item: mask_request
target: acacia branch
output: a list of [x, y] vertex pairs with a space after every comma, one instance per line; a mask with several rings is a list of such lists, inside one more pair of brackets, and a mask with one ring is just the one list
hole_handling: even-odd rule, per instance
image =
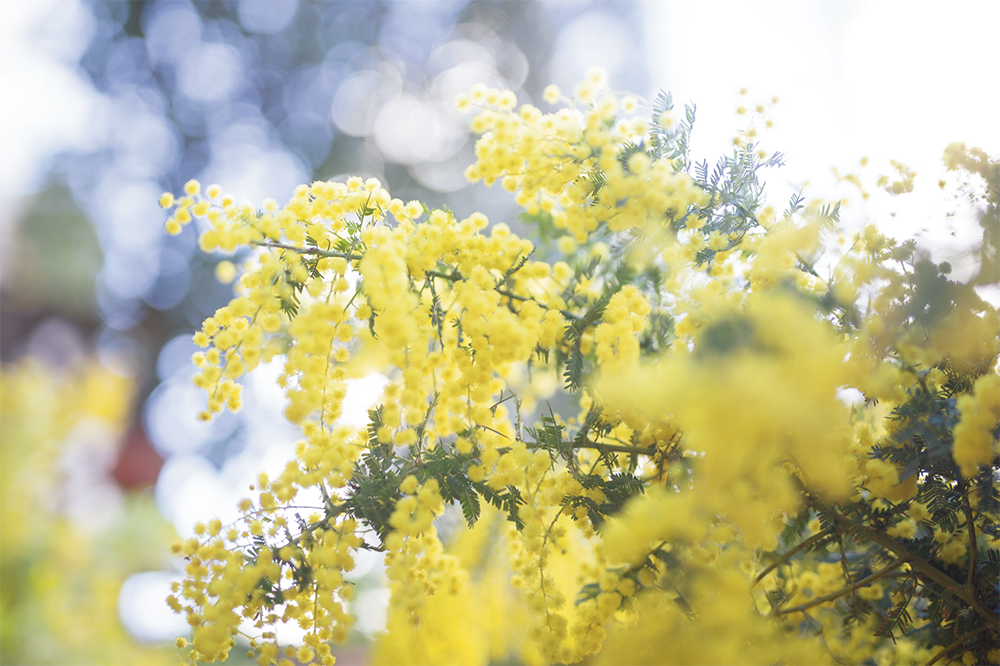
[[758, 583], [772, 571], [788, 561], [793, 556], [812, 545], [823, 538], [829, 535], [829, 531], [823, 530], [812, 536], [790, 549], [780, 556], [760, 573], [757, 576], [754, 581], [754, 586]]
[[[362, 259], [364, 255], [326, 250], [311, 246], [305, 247], [299, 247], [274, 241], [251, 241], [252, 244], [263, 247], [292, 251], [302, 254], [313, 255], [330, 258], [340, 258], [350, 261], [357, 261]], [[446, 273], [435, 270], [427, 270], [424, 275], [441, 278], [453, 282], [461, 281], [467, 279], [458, 272]], [[513, 293], [507, 289], [503, 289], [498, 286], [495, 290], [502, 295], [513, 300], [524, 301], [530, 301], [535, 299]], [[578, 319], [579, 315], [566, 310], [560, 310], [561, 314], [568, 319]], [[548, 307], [540, 303], [541, 307]]]
[[296, 252], [300, 254], [308, 254], [331, 258], [342, 258], [351, 261], [363, 259], [363, 255], [325, 250], [315, 247], [299, 247], [274, 241], [251, 241], [252, 244], [264, 247], [287, 250]]
[[[583, 449], [589, 449], [596, 450], [607, 453], [610, 452], [653, 456], [658, 450], [653, 447], [636, 447], [625, 445], [607, 444], [597, 443], [588, 439], [581, 443], [575, 443], [571, 441], [560, 442], [560, 450], [565, 451]], [[533, 443], [525, 442], [526, 446], [534, 450], [546, 447], [538, 442]], [[488, 429], [486, 426], [476, 426]]]
[[904, 559], [900, 558], [895, 560], [884, 568], [870, 575], [869, 576], [835, 592], [815, 598], [805, 603], [795, 607], [776, 611], [774, 615], [783, 615], [806, 610], [810, 608], [839, 598], [869, 584], [886, 575], [905, 563]]
[[947, 646], [930, 660], [925, 666], [932, 666], [947, 654], [971, 638], [977, 635], [988, 628], [988, 625], [983, 625], [979, 625], [979, 627], [964, 634]]
[[918, 576], [934, 583], [963, 601], [993, 626], [1000, 622], [1000, 618], [983, 605], [973, 592], [928, 562], [904, 545], [880, 531], [869, 527], [856, 525], [848, 518], [831, 507], [825, 508], [841, 528], [847, 531], [858, 531], [870, 540], [909, 564]]
[[962, 483], [961, 490], [964, 512], [966, 518], [968, 539], [969, 543], [969, 569], [966, 584], [966, 588], [974, 594], [975, 590], [975, 578], [977, 563], [977, 544], [974, 520], [971, 507], [968, 496], [966, 483]]
[[572, 442], [567, 442], [571, 448], [578, 449], [584, 448], [597, 450], [605, 453], [612, 452], [652, 456], [659, 450], [654, 447], [637, 447], [628, 445], [606, 444], [594, 442], [588, 438], [579, 444]]

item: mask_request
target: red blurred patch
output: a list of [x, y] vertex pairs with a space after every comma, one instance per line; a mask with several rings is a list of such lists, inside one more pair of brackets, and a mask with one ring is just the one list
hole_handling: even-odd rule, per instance
[[131, 427], [126, 437], [115, 465], [111, 471], [112, 476], [119, 485], [126, 490], [141, 490], [155, 484], [160, 470], [163, 466], [164, 460], [151, 444], [141, 424], [136, 420]]

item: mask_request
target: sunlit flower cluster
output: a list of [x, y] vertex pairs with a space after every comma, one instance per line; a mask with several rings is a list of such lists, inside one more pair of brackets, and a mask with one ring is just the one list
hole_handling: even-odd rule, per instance
[[[551, 214], [554, 224], [582, 243], [602, 225], [615, 232], [662, 223], [684, 215], [691, 204], [704, 202], [704, 195], [693, 183], [692, 179], [669, 160], [652, 161], [644, 151], [634, 151], [623, 161], [621, 147], [647, 140], [648, 124], [640, 119], [616, 119], [622, 103], [607, 87], [602, 71], [593, 71], [580, 86], [577, 99], [590, 103], [584, 111], [572, 105], [547, 115], [528, 103], [517, 110], [489, 103], [489, 95], [478, 95], [476, 90], [459, 100], [458, 108], [480, 107], [470, 124], [473, 131], [482, 135], [476, 144], [476, 162], [465, 171], [470, 181], [501, 182], [506, 190], [517, 193], [517, 202], [533, 214], [541, 210]], [[558, 89], [548, 89], [544, 98], [551, 103], [559, 102]], [[635, 100], [630, 97], [624, 107], [634, 108]]]
[[[639, 101], [612, 93], [602, 72], [593, 71], [569, 99], [551, 85], [542, 96], [552, 113], [518, 102], [512, 92], [477, 86], [455, 102], [479, 137], [467, 177], [509, 190], [540, 232], [537, 245], [478, 212], [464, 217], [395, 199], [375, 179], [302, 185], [288, 204], [239, 205], [216, 189], [190, 182], [181, 196], [163, 195], [169, 233], [198, 218], [203, 250], [235, 253], [236, 295], [196, 333], [195, 382], [209, 394], [203, 418], [241, 406], [240, 379], [262, 363], [280, 362], [286, 417], [303, 431], [295, 457], [277, 479], [261, 478], [232, 527], [209, 521], [176, 548], [188, 568], [170, 603], [192, 624], [191, 660], [222, 660], [241, 639], [262, 663], [332, 661], [332, 646], [349, 635], [352, 553], [363, 547], [384, 552], [391, 592], [387, 629], [375, 644], [381, 662], [485, 663], [512, 655], [527, 663], [620, 662], [809, 662], [927, 657], [951, 643], [943, 633], [898, 641], [903, 607], [923, 632], [962, 567], [981, 567], [980, 587], [966, 585], [955, 597], [977, 621], [991, 620], [983, 549], [995, 549], [998, 517], [988, 490], [996, 460], [997, 312], [938, 267], [868, 226], [834, 259], [824, 256], [840, 207], [826, 202], [795, 203], [782, 215], [765, 204], [756, 173], [765, 159], [748, 133], [713, 173], [692, 167], [686, 149], [692, 118], [675, 119], [669, 97], [657, 98], [651, 123], [633, 117]], [[390, 378], [364, 432], [339, 425], [348, 380], [376, 369]], [[304, 645], [282, 653], [272, 626], [290, 620], [308, 632]], [[983, 536], [970, 565], [969, 533]], [[841, 395], [846, 388], [864, 396], [852, 407]], [[768, 105], [743, 112], [767, 121]]]

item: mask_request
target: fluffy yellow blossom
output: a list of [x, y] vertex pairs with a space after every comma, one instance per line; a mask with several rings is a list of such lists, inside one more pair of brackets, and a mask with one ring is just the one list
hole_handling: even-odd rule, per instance
[[557, 85], [549, 84], [543, 92], [543, 97], [544, 101], [551, 105], [557, 104], [561, 96], [561, 92]]
[[955, 462], [960, 468], [963, 476], [970, 477], [976, 474], [979, 465], [988, 465], [1000, 452], [996, 432], [1000, 422], [1000, 375], [992, 372], [979, 378], [974, 385], [973, 392], [959, 397], [957, 405], [960, 416], [959, 424], [955, 428], [953, 454]]

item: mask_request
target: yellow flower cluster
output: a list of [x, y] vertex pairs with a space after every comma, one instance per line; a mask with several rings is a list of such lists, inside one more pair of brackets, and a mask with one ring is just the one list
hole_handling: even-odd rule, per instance
[[[615, 231], [662, 226], [685, 215], [690, 205], [706, 203], [706, 197], [689, 176], [667, 160], [654, 161], [643, 151], [634, 152], [623, 164], [619, 151], [627, 143], [637, 144], [647, 139], [648, 126], [641, 120], [615, 119], [622, 102], [607, 89], [604, 73], [593, 69], [578, 92], [581, 101], [592, 102], [585, 112], [571, 106], [546, 115], [532, 105], [522, 105], [517, 111], [491, 102], [489, 91], [476, 90], [459, 100], [459, 109], [479, 107], [479, 112], [472, 118], [471, 129], [481, 136], [474, 147], [477, 161], [465, 171], [472, 182], [483, 180], [488, 186], [499, 180], [507, 191], [517, 192], [517, 202], [533, 214], [543, 210], [551, 214], [556, 227], [572, 235], [579, 244], [585, 242], [590, 234], [602, 227]], [[547, 92], [546, 100], [555, 103], [560, 97], [557, 90]]]
[[989, 465], [1000, 453], [997, 432], [1000, 427], [1000, 375], [990, 373], [979, 378], [974, 385], [972, 393], [963, 395], [958, 398], [957, 407], [961, 417], [954, 431], [954, 459], [964, 477], [968, 478], [977, 474], [979, 465]]
[[916, 176], [916, 172], [905, 164], [895, 160], [890, 160], [890, 163], [897, 175], [897, 179], [890, 182], [890, 177], [885, 175], [881, 175], [877, 182], [878, 187], [884, 187], [887, 192], [897, 195], [912, 192], [914, 187], [914, 180]]
[[[854, 488], [870, 493], [873, 497], [896, 503], [905, 501], [913, 497], [917, 491], [917, 478], [912, 474], [904, 482], [900, 482], [899, 468], [891, 462], [870, 456], [872, 449], [876, 444], [891, 445], [891, 439], [887, 438], [879, 442], [871, 425], [863, 422], [855, 425], [853, 440], [850, 447], [849, 463]], [[854, 499], [860, 499], [862, 494], [856, 493]]]
[[[598, 489], [585, 489], [569, 475], [529, 475], [527, 502], [518, 515], [523, 524], [520, 530], [508, 530], [508, 548], [513, 587], [521, 592], [531, 617], [528, 635], [545, 663], [574, 663], [602, 649], [606, 633], [606, 627], [623, 603], [623, 587], [615, 574], [606, 570], [606, 560], [585, 510], [569, 511], [564, 499], [576, 497], [598, 502], [604, 501], [603, 492]], [[591, 596], [567, 603], [579, 588], [581, 579], [594, 581], [599, 590]]]
[[[899, 601], [893, 565], [859, 586], [844, 549], [877, 531], [877, 545], [918, 568], [911, 545], [949, 524], [935, 558], [964, 567], [966, 511], [946, 513], [927, 482], [874, 449], [904, 451], [909, 431], [894, 415], [908, 400], [957, 398], [961, 420], [955, 435], [955, 460], [970, 474], [991, 461], [988, 438], [996, 424], [997, 311], [962, 291], [934, 291], [945, 279], [872, 227], [859, 232], [823, 278], [818, 270], [837, 212], [816, 202], [779, 218], [764, 206], [739, 160], [753, 160], [749, 133], [727, 172], [750, 202], [691, 177], [683, 161], [643, 147], [676, 138], [665, 113], [654, 127], [630, 117], [638, 102], [612, 94], [601, 71], [593, 71], [569, 100], [551, 86], [542, 98], [565, 107], [547, 114], [504, 91], [478, 86], [456, 100], [459, 110], [476, 109], [470, 128], [479, 134], [469, 180], [501, 183], [556, 242], [538, 247], [478, 213], [460, 218], [392, 198], [376, 180], [301, 186], [285, 207], [266, 201], [259, 210], [190, 182], [180, 200], [164, 194], [172, 232], [192, 216], [206, 218], [201, 248], [237, 253], [236, 296], [197, 332], [196, 383], [209, 394], [204, 418], [240, 404], [240, 378], [262, 363], [281, 362], [287, 418], [303, 430], [295, 457], [277, 479], [259, 478], [257, 499], [242, 502], [242, 520], [229, 528], [210, 522], [176, 548], [188, 558], [187, 576], [170, 602], [192, 623], [192, 660], [222, 659], [244, 630], [262, 665], [283, 659], [270, 625], [295, 620], [308, 632], [305, 644], [284, 658], [330, 663], [333, 644], [349, 635], [352, 553], [367, 535], [384, 549], [391, 593], [387, 632], [376, 640], [375, 656], [381, 662], [485, 663], [512, 655], [527, 663], [573, 663], [596, 655], [602, 661], [863, 661], [888, 648], [870, 624], [842, 622], [843, 598], [875, 605], [883, 616]], [[390, 377], [366, 433], [339, 426], [347, 380], [376, 368]], [[292, 518], [304, 490], [324, 499], [313, 515]], [[968, 512], [980, 530], [997, 520], [972, 497]], [[869, 402], [850, 408], [839, 391], [859, 389]], [[469, 529], [454, 529], [447, 506], [460, 507]], [[549, 395], [564, 409], [528, 410]], [[502, 631], [490, 625], [506, 614], [519, 620]], [[913, 616], [928, 599], [910, 594]], [[922, 659], [927, 648], [900, 641]], [[556, 392], [561, 379], [576, 396]]]
[[[222, 408], [239, 409], [239, 377], [281, 353], [288, 404], [284, 415], [301, 426], [306, 437], [298, 449], [299, 462], [261, 493], [259, 507], [243, 506], [246, 529], [178, 546], [189, 559], [188, 579], [170, 604], [186, 612], [194, 629], [192, 659], [220, 659], [231, 649], [243, 618], [257, 618], [258, 629], [277, 619], [295, 618], [312, 632], [317, 646], [335, 636], [341, 614], [282, 587], [280, 604], [259, 585], [262, 578], [275, 582], [308, 568], [315, 579], [306, 592], [330, 600], [345, 590], [320, 583], [321, 562], [338, 560], [318, 547], [327, 542], [292, 538], [286, 548], [247, 555], [243, 539], [276, 537], [288, 526], [281, 512], [304, 487], [338, 488], [347, 483], [358, 455], [350, 434], [333, 426], [341, 411], [352, 356], [382, 359], [400, 368], [400, 378], [386, 389], [384, 420], [378, 439], [416, 445], [416, 426], [441, 438], [479, 426], [489, 427], [454, 443], [457, 451], [470, 454], [474, 443], [482, 453], [469, 475], [498, 488], [537, 482], [551, 464], [547, 455], [520, 446], [504, 451], [501, 440], [514, 434], [504, 406], [490, 410], [508, 368], [556, 345], [566, 321], [558, 308], [547, 305], [545, 296], [564, 306], [547, 263], [524, 261], [533, 248], [498, 224], [485, 237], [486, 217], [477, 214], [459, 223], [442, 211], [433, 212], [425, 224], [414, 224], [420, 206], [401, 207], [373, 182], [351, 181], [347, 185], [319, 183], [300, 191], [283, 211], [266, 206], [260, 214], [231, 204], [204, 210], [213, 227], [202, 236], [202, 248], [233, 249], [245, 243], [260, 248], [243, 263], [237, 297], [205, 322], [194, 341], [209, 348], [193, 357], [200, 370], [193, 381], [210, 394], [205, 419]], [[391, 552], [423, 557], [429, 572], [440, 568], [427, 531], [441, 501], [432, 481], [419, 492], [400, 500], [388, 524], [395, 530], [385, 543]], [[276, 643], [254, 639], [262, 664], [277, 659]], [[641, 296], [630, 292], [616, 307], [627, 320], [630, 304], [643, 302]], [[360, 289], [349, 295], [347, 274], [354, 269], [360, 277]], [[384, 222], [382, 208], [394, 214], [393, 228]], [[416, 599], [407, 587], [393, 599]], [[402, 585], [412, 566], [397, 567]], [[428, 404], [436, 407], [434, 422], [427, 422]], [[343, 219], [352, 206], [358, 222]], [[461, 327], [445, 324], [460, 315]], [[284, 613], [267, 611], [284, 604]], [[371, 322], [370, 329], [352, 322]]]
[[623, 289], [612, 296], [604, 312], [604, 322], [596, 327], [594, 334], [595, 350], [599, 366], [607, 370], [616, 370], [623, 367], [633, 367], [638, 364], [640, 353], [639, 344], [636, 334], [641, 333], [646, 324], [645, 318], [651, 310], [650, 304], [634, 285], [626, 285]]
[[[252, 627], [257, 635], [248, 635], [251, 648], [257, 650], [260, 664], [276, 663], [280, 652], [272, 627], [275, 623], [293, 621], [307, 632], [297, 658], [301, 661], [334, 664], [330, 643], [344, 642], [354, 621], [344, 606], [353, 596], [353, 587], [342, 575], [355, 567], [352, 552], [361, 545], [355, 520], [310, 516], [310, 527], [293, 536], [287, 518], [277, 511], [277, 497], [290, 475], [288, 471], [271, 485], [261, 474], [261, 505], [255, 508], [249, 499], [241, 503], [243, 529], [223, 526], [217, 519], [195, 527], [196, 536], [174, 545], [174, 552], [185, 557], [186, 578], [166, 601], [176, 612], [184, 612], [192, 628], [191, 659], [208, 662], [226, 659], [238, 636]], [[284, 538], [283, 546], [259, 546], [265, 539], [273, 541]]]
[[[474, 530], [461, 530], [444, 549], [434, 529], [409, 541], [405, 555], [392, 563], [395, 568], [402, 560], [415, 562], [416, 568], [409, 573], [401, 572], [401, 580], [392, 582], [392, 598], [385, 632], [376, 638], [372, 656], [375, 663], [479, 664], [504, 662], [513, 659], [528, 664], [544, 663], [526, 636], [531, 621], [525, 604], [510, 593], [508, 564], [502, 548], [495, 548], [502, 535], [500, 513], [488, 506]], [[408, 610], [409, 598], [401, 591], [412, 585], [420, 606], [413, 615]], [[428, 586], [428, 575], [436, 578], [433, 589]], [[446, 577], [434, 573], [439, 567]]]
[[802, 505], [796, 486], [803, 481], [832, 500], [846, 497], [850, 485], [843, 459], [849, 439], [848, 410], [836, 397], [836, 389], [844, 383], [843, 354], [830, 327], [815, 320], [796, 298], [778, 295], [752, 295], [743, 306], [720, 313], [718, 320], [707, 322], [695, 339], [693, 355], [663, 360], [657, 367], [606, 378], [603, 391], [613, 402], [635, 406], [649, 414], [671, 413], [678, 428], [685, 432], [685, 449], [697, 452], [698, 484], [705, 484], [699, 498], [700, 516], [683, 511], [662, 511], [672, 521], [698, 523], [718, 512], [731, 517], [747, 543], [773, 551], [785, 515], [797, 512]]

